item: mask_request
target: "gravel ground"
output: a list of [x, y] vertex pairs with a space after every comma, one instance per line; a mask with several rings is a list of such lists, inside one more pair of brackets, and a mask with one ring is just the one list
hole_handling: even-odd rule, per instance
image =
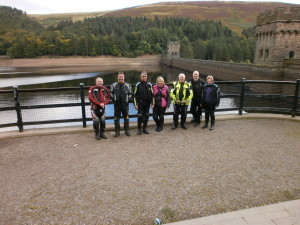
[[217, 121], [215, 131], [188, 126], [188, 130], [179, 129], [172, 131], [169, 124], [164, 131], [157, 133], [151, 128], [151, 134], [138, 136], [132, 131], [132, 137], [127, 137], [123, 134], [115, 139], [112, 132], [107, 132], [108, 140], [95, 140], [91, 132], [6, 139], [0, 140], [0, 182], [0, 224], [147, 224], [152, 225], [156, 217], [161, 218], [164, 223], [204, 216], [282, 201], [300, 198], [300, 123], [292, 121], [268, 119], [252, 120], [239, 120]]

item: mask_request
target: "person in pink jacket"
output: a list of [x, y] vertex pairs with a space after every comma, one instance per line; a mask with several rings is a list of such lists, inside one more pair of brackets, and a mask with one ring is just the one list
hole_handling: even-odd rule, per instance
[[164, 117], [165, 111], [169, 108], [171, 101], [170, 95], [169, 93], [168, 86], [164, 84], [164, 80], [163, 77], [159, 76], [156, 81], [158, 83], [157, 84], [153, 86], [154, 101], [153, 114], [153, 118], [156, 124], [156, 131], [159, 132], [163, 130], [164, 121]]

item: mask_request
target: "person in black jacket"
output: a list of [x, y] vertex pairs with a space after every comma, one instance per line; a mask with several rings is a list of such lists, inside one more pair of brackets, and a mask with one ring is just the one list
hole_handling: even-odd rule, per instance
[[214, 130], [215, 118], [214, 111], [215, 113], [215, 108], [219, 106], [220, 100], [220, 89], [217, 85], [213, 83], [215, 81], [214, 80], [213, 76], [210, 75], [206, 77], [207, 82], [203, 87], [202, 97], [203, 99], [203, 103], [205, 111], [205, 123], [202, 128], [204, 128], [203, 129], [208, 127], [209, 117], [211, 117], [211, 125], [210, 130]]
[[124, 127], [125, 133], [127, 136], [131, 136], [129, 129], [129, 117], [128, 106], [132, 96], [132, 88], [130, 84], [126, 82], [125, 81], [125, 76], [123, 72], [118, 72], [118, 82], [113, 83], [110, 88], [110, 94], [111, 98], [114, 103], [114, 117], [115, 133], [114, 137], [118, 137], [120, 134], [120, 118], [122, 113], [124, 120]]
[[199, 73], [198, 71], [194, 71], [193, 74], [193, 78], [188, 81], [191, 83], [193, 92], [193, 96], [190, 109], [192, 116], [193, 114], [193, 118], [192, 122], [194, 122], [194, 126], [199, 126], [200, 122], [201, 122], [202, 112], [202, 106], [201, 108], [202, 100], [202, 92], [203, 86], [205, 83], [204, 81], [199, 78]]
[[154, 102], [153, 99], [153, 90], [151, 82], [147, 82], [147, 72], [143, 71], [140, 76], [140, 81], [136, 83], [134, 91], [134, 106], [138, 111], [138, 130], [137, 134], [140, 135], [143, 133], [148, 134], [147, 125], [149, 117], [149, 113], [150, 105], [153, 107]]

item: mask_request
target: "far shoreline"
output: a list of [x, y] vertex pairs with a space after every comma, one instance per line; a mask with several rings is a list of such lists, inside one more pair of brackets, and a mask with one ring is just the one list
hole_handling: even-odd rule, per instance
[[135, 58], [116, 57], [110, 56], [86, 57], [74, 57], [44, 58], [24, 59], [0, 59], [0, 69], [9, 69], [20, 72], [43, 73], [51, 73], [62, 72], [67, 73], [86, 72], [109, 71], [132, 70], [145, 70], [150, 72], [157, 71], [161, 64], [161, 55], [146, 55]]

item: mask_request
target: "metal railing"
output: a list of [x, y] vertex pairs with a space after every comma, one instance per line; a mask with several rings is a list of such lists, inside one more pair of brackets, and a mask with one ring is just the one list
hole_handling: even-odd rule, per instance
[[[14, 106], [6, 106], [0, 105], [0, 128], [13, 127], [17, 127], [20, 132], [24, 131], [24, 126], [31, 125], [62, 123], [78, 122], [82, 123], [83, 128], [87, 126], [87, 121], [91, 121], [92, 117], [87, 117], [86, 107], [90, 105], [86, 93], [89, 88], [82, 83], [77, 87], [48, 88], [30, 89], [19, 89], [15, 87], [11, 90], [0, 90], [0, 97], [4, 94], [13, 94]], [[214, 82], [221, 88], [221, 104], [223, 99], [230, 99], [230, 105], [225, 105], [216, 109], [216, 111], [237, 111], [237, 113], [241, 115], [245, 112], [257, 112], [289, 114], [293, 117], [300, 115], [299, 99], [300, 79], [294, 82], [290, 81], [274, 81], [252, 80], [247, 80], [243, 78], [241, 81], [218, 81]], [[75, 102], [69, 103], [43, 104], [38, 104], [36, 105], [23, 103], [20, 97], [25, 93], [40, 93], [45, 92], [50, 93], [58, 91], [62, 92], [75, 91], [80, 96]], [[70, 107], [78, 109], [80, 108], [81, 114], [79, 118], [77, 113], [77, 118], [59, 119], [44, 119], [36, 121], [24, 121], [22, 114], [24, 110], [44, 109], [57, 108], [63, 108]], [[1, 113], [6, 112], [11, 112], [14, 111], [16, 115], [15, 122], [7, 123], [3, 122], [3, 114], [1, 117]], [[137, 118], [137, 113], [133, 112], [128, 116], [131, 118]], [[172, 115], [173, 111], [168, 110], [166, 115]], [[113, 114], [105, 118], [107, 119], [113, 119]]]

